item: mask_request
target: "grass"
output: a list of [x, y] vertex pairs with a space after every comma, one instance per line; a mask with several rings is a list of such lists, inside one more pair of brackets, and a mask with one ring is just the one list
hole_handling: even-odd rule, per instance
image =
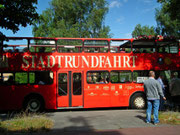
[[45, 115], [35, 114], [30, 114], [28, 114], [24, 113], [20, 114], [16, 116], [12, 119], [7, 120], [3, 121], [0, 121], [0, 132], [35, 132], [44, 131], [48, 131], [53, 127], [54, 123], [51, 119], [47, 118]]
[[160, 112], [159, 115], [159, 119], [161, 123], [166, 124], [171, 124], [180, 125], [180, 112], [174, 112], [168, 111], [170, 112]]

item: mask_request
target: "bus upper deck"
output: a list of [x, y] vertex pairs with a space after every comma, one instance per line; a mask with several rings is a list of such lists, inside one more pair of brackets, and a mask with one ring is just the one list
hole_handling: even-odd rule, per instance
[[70, 53], [68, 52], [77, 53], [83, 52], [90, 53], [105, 53], [109, 52], [114, 53], [131, 53], [129, 52], [138, 53], [152, 53], [156, 52], [161, 53], [178, 53], [179, 51], [179, 41], [175, 39], [156, 39], [152, 38], [148, 39], [141, 39], [143, 38], [137, 39], [134, 38], [130, 39], [124, 39], [102, 38], [46, 38], [24, 37], [9, 37], [8, 36], [7, 41], [1, 41], [1, 51], [8, 52], [43, 52], [50, 53], [55, 52]]

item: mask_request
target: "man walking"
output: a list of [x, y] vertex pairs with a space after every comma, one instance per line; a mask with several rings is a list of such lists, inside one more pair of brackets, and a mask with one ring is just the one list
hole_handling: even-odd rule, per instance
[[[161, 74], [160, 74], [157, 80], [160, 84], [164, 95], [165, 95], [165, 86], [163, 82], [164, 76]], [[162, 111], [164, 110], [164, 101], [163, 97], [160, 97], [160, 105], [159, 110]]]
[[174, 72], [174, 74], [173, 72], [171, 76], [172, 78], [170, 82], [170, 92], [173, 103], [175, 108], [179, 106], [180, 104], [180, 78], [178, 78], [178, 72]]
[[164, 95], [161, 87], [158, 81], [156, 80], [155, 79], [155, 73], [154, 71], [150, 71], [149, 74], [149, 79], [144, 82], [144, 90], [147, 98], [147, 102], [146, 119], [146, 123], [150, 123], [151, 121], [151, 116], [152, 108], [153, 106], [154, 119], [154, 123], [156, 126], [158, 122], [159, 124], [158, 113], [160, 101], [158, 100], [160, 100], [160, 96], [162, 96], [165, 101], [166, 99]]

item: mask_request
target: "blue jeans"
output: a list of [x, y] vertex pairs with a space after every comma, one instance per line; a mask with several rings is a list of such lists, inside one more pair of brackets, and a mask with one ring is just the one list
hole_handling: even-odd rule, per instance
[[160, 103], [159, 110], [162, 111], [164, 110], [164, 102], [165, 104], [163, 97], [160, 97]]
[[159, 107], [160, 102], [159, 99], [155, 99], [157, 100], [147, 100], [147, 104], [146, 117], [146, 122], [150, 122], [149, 123], [151, 122], [151, 118], [152, 106], [153, 108], [154, 122], [155, 123], [159, 123], [158, 115]]

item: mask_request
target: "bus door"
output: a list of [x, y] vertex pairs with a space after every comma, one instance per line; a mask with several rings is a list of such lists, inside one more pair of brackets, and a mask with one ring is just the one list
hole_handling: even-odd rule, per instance
[[83, 86], [82, 84], [83, 80], [83, 76], [82, 71], [59, 71], [57, 77], [57, 96], [57, 104], [59, 108], [62, 107], [68, 108], [73, 107], [83, 107]]

